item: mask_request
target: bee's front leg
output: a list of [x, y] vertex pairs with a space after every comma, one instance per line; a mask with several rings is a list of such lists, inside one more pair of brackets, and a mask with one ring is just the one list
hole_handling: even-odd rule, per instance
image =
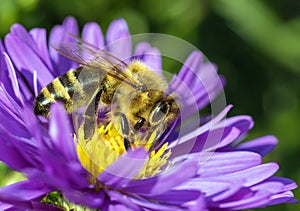
[[150, 151], [154, 150], [159, 144], [159, 140], [164, 132], [165, 132], [166, 128], [164, 125], [160, 125], [156, 126], [148, 131], [147, 139], [149, 140], [153, 133], [155, 133], [155, 137], [153, 142], [149, 150]]
[[141, 129], [145, 122], [146, 121], [145, 118], [138, 116], [136, 116], [140, 119], [135, 123], [134, 128], [135, 131], [139, 131]]
[[130, 142], [129, 139], [130, 128], [129, 123], [126, 116], [122, 113], [118, 113], [119, 117], [120, 115], [121, 121], [121, 128], [124, 140], [124, 146], [126, 150], [126, 151], [131, 148]]

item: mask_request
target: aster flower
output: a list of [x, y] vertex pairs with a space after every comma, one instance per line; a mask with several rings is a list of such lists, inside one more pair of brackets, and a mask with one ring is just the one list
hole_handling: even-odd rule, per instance
[[[149, 150], [155, 136], [151, 136], [146, 140], [139, 136], [134, 137], [134, 147], [126, 152], [122, 144], [123, 138], [112, 123], [104, 124], [99, 123], [99, 127], [90, 141], [85, 144], [82, 131], [78, 131], [76, 135], [71, 122], [62, 105], [55, 103], [51, 108], [50, 119], [42, 119], [34, 115], [32, 107], [34, 99], [38, 92], [56, 77], [62, 75], [71, 68], [78, 67], [76, 63], [62, 56], [50, 47], [54, 43], [72, 42], [68, 33], [78, 35], [78, 27], [74, 18], [68, 16], [62, 25], [54, 27], [50, 34], [48, 46], [45, 30], [35, 28], [28, 32], [19, 24], [13, 25], [10, 32], [0, 44], [1, 57], [0, 62], [0, 160], [12, 169], [23, 173], [28, 179], [0, 188], [0, 210], [53, 210], [76, 209], [83, 207], [104, 210], [234, 210], [263, 207], [281, 203], [292, 203], [296, 202], [291, 191], [297, 186], [294, 182], [286, 178], [273, 176], [278, 169], [277, 163], [262, 163], [262, 157], [269, 153], [278, 143], [274, 136], [267, 136], [243, 143], [240, 142], [254, 125], [250, 116], [237, 116], [224, 119], [232, 106], [227, 106], [217, 115], [199, 122], [189, 119], [209, 103], [222, 89], [224, 78], [216, 74], [216, 66], [204, 60], [203, 55], [198, 51], [193, 52], [188, 58], [179, 73], [170, 81], [169, 89], [177, 93], [182, 103], [181, 118], [159, 139], [159, 145], [153, 150]], [[105, 40], [97, 23], [89, 23], [84, 26], [82, 38], [100, 48], [109, 47], [106, 49], [123, 60], [138, 59], [159, 73], [162, 69], [159, 51], [147, 43], [139, 43], [132, 55], [130, 35], [125, 21], [120, 19], [112, 22], [107, 31]], [[121, 45], [109, 45], [122, 38]]]

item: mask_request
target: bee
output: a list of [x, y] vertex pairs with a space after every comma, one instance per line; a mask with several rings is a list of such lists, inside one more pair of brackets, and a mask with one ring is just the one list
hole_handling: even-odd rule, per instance
[[115, 120], [119, 123], [124, 141], [124, 146], [127, 151], [131, 146], [130, 138], [135, 133], [139, 131], [145, 131], [149, 134], [155, 132], [157, 140], [179, 115], [180, 111], [179, 103], [177, 102], [175, 93], [168, 94], [168, 88], [167, 83], [162, 77], [158, 75], [142, 62], [138, 60], [133, 60], [128, 64], [105, 50], [96, 47], [78, 37], [73, 36], [77, 42], [61, 44], [58, 47], [54, 46], [55, 50], [62, 55], [78, 63], [80, 66], [67, 72], [63, 75], [56, 78], [50, 83], [42, 89], [35, 99], [33, 108], [35, 115], [49, 116], [51, 104], [55, 102], [61, 102], [68, 113], [71, 113], [84, 106], [83, 119], [80, 126], [83, 127], [84, 137], [86, 140], [90, 139], [93, 135], [97, 126], [98, 106], [103, 105], [111, 106], [111, 113]]

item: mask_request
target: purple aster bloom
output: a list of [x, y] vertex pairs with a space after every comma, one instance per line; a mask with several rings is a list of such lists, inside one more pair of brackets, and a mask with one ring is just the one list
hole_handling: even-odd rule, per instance
[[[56, 77], [60, 76], [70, 69], [79, 65], [57, 53], [51, 46], [56, 43], [73, 42], [68, 33], [78, 35], [78, 27], [74, 18], [68, 16], [62, 25], [55, 26], [51, 32], [48, 45], [45, 30], [36, 28], [28, 32], [19, 24], [13, 25], [10, 32], [0, 44], [1, 55], [0, 60], [0, 160], [12, 169], [23, 173], [28, 179], [0, 188], [0, 210], [62, 210], [75, 208], [79, 206], [104, 210], [237, 210], [262, 207], [282, 203], [296, 203], [291, 191], [297, 187], [294, 181], [274, 175], [279, 168], [276, 163], [262, 163], [262, 157], [269, 153], [277, 144], [276, 137], [268, 136], [241, 143], [246, 134], [254, 125], [250, 116], [239, 116], [224, 118], [233, 106], [227, 106], [217, 115], [200, 122], [190, 121], [183, 123], [212, 101], [222, 89], [224, 82], [223, 77], [216, 74], [216, 66], [204, 60], [203, 55], [198, 51], [193, 52], [187, 59], [179, 73], [170, 81], [169, 89], [177, 93], [182, 103], [182, 113], [179, 121], [174, 123], [172, 128], [161, 137], [157, 148], [149, 152], [149, 148], [139, 146], [125, 152], [117, 145], [122, 138], [115, 130], [112, 124], [101, 125], [89, 143], [83, 145], [80, 133], [75, 134], [70, 120], [62, 105], [56, 103], [52, 105], [50, 119], [43, 119], [35, 116], [32, 108], [34, 99], [38, 92]], [[121, 19], [112, 22], [107, 31], [106, 39], [102, 34], [100, 27], [95, 23], [88, 23], [84, 27], [81, 37], [99, 48], [104, 48], [123, 60], [138, 59], [160, 74], [162, 68], [161, 57], [158, 50], [147, 43], [139, 43], [132, 52], [130, 35], [125, 21]], [[119, 45], [109, 45], [123, 38]]]

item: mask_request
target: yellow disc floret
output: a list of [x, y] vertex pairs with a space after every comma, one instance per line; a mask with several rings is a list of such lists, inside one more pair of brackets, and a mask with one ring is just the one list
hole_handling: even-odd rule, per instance
[[[75, 134], [74, 139], [77, 146], [77, 151], [79, 159], [85, 169], [90, 173], [92, 178], [90, 183], [95, 183], [97, 178], [100, 173], [104, 170], [111, 164], [118, 159], [118, 157], [126, 152], [124, 145], [124, 140], [112, 123], [107, 124], [109, 125], [101, 125], [96, 131], [94, 135], [90, 139], [86, 140], [84, 138], [84, 132], [82, 128], [79, 129], [77, 137]], [[168, 143], [165, 143], [161, 148], [156, 151], [153, 150], [149, 152], [149, 156], [148, 160], [135, 179], [141, 179], [153, 176], [157, 174], [161, 171], [162, 166], [167, 165], [167, 161], [171, 154], [171, 150], [167, 150]], [[142, 147], [149, 151], [152, 145], [155, 141], [156, 134], [154, 133], [149, 136], [148, 140], [141, 138], [141, 135], [137, 135], [133, 137], [133, 141], [131, 144], [132, 151], [133, 149]]]

